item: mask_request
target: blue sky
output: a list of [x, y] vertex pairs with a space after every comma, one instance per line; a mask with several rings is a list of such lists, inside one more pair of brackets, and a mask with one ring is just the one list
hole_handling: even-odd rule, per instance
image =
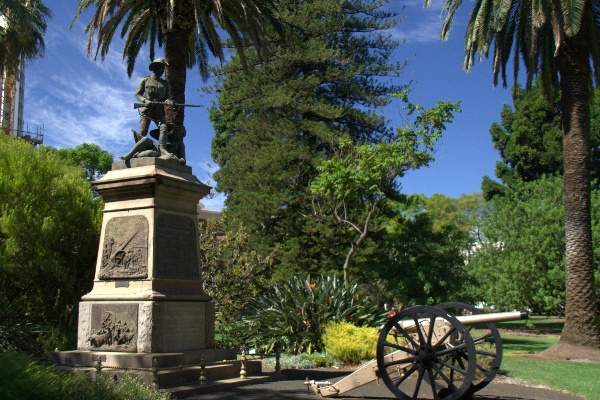
[[[409, 172], [401, 181], [403, 193], [419, 193], [428, 196], [439, 193], [452, 197], [479, 191], [483, 175], [493, 176], [498, 154], [493, 148], [489, 133], [490, 124], [499, 121], [503, 103], [512, 104], [510, 89], [492, 87], [492, 65], [490, 59], [477, 62], [469, 74], [462, 69], [464, 30], [472, 2], [466, 1], [455, 21], [449, 40], [444, 43], [439, 37], [442, 21], [439, 15], [442, 0], [433, 0], [431, 8], [423, 10], [422, 1], [393, 1], [389, 7], [405, 14], [405, 20], [391, 31], [396, 38], [405, 42], [396, 52], [397, 59], [410, 61], [400, 80], [401, 84], [411, 82], [411, 101], [430, 107], [437, 100], [460, 100], [462, 111], [448, 127], [437, 147], [434, 162], [427, 168]], [[83, 32], [91, 13], [85, 13], [70, 31], [69, 26], [76, 11], [76, 0], [47, 0], [46, 4], [53, 12], [45, 38], [46, 48], [45, 57], [30, 63], [27, 68], [25, 102], [25, 122], [33, 130], [35, 126], [44, 125], [44, 144], [56, 147], [72, 147], [84, 142], [96, 143], [116, 156], [127, 153], [133, 144], [131, 130], [138, 128], [139, 116], [133, 106], [135, 90], [140, 79], [148, 73], [149, 58], [147, 52], [140, 53], [133, 76], [129, 78], [121, 55], [122, 47], [120, 42], [113, 43], [104, 62], [87, 56], [87, 35]], [[187, 110], [185, 123], [188, 134], [185, 140], [188, 164], [199, 179], [209, 185], [214, 184], [210, 177], [216, 167], [210, 156], [210, 145], [213, 133], [208, 116], [208, 108], [214, 99], [197, 90], [205, 85], [195, 71], [188, 71], [186, 102], [206, 106]], [[223, 194], [202, 201], [208, 210], [220, 210], [223, 206]], [[396, 125], [402, 123], [400, 106], [391, 105], [387, 115]]]

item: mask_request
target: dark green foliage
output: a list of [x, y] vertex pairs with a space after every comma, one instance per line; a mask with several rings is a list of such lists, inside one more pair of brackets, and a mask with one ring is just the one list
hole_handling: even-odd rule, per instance
[[271, 259], [260, 255], [249, 247], [248, 236], [242, 227], [237, 227], [224, 231], [224, 222], [213, 219], [203, 221], [199, 223], [200, 262], [204, 288], [207, 294], [213, 296], [216, 304], [218, 325], [221, 329], [216, 332], [226, 337], [232, 334], [231, 329], [239, 318], [242, 310], [246, 308], [249, 303], [268, 283], [268, 277], [271, 271]]
[[23, 313], [21, 309], [21, 302], [17, 300], [9, 300], [6, 296], [8, 294], [3, 291], [0, 295], [0, 353], [11, 350], [23, 352], [31, 354], [36, 354], [41, 352], [41, 347], [37, 340], [37, 333], [43, 331], [43, 326], [35, 322], [35, 318]]
[[110, 399], [115, 400], [167, 400], [171, 398], [168, 393], [164, 393], [145, 385], [141, 382], [129, 377], [125, 377], [116, 384], [110, 379], [102, 375], [93, 380], [89, 374], [75, 374], [57, 369], [53, 366], [37, 364], [28, 357], [14, 352], [0, 353], [0, 398], [4, 400], [60, 400], [71, 399], [102, 400]]
[[82, 167], [86, 174], [86, 181], [92, 181], [98, 179], [110, 170], [113, 162], [113, 155], [96, 144], [83, 143], [72, 148], [67, 148], [55, 149], [49, 146], [44, 147], [43, 149], [52, 153], [59, 158], [66, 161], [70, 165]]
[[467, 267], [468, 272], [475, 284], [471, 287], [472, 295], [476, 298], [495, 305], [502, 310], [531, 308], [536, 312], [563, 313], [565, 297], [565, 254], [564, 219], [562, 179], [555, 177], [544, 177], [535, 181], [516, 183], [501, 196], [496, 197], [489, 203], [490, 211], [482, 220], [481, 228], [486, 240], [477, 251]]
[[358, 142], [376, 142], [390, 137], [392, 132], [385, 119], [375, 111], [388, 104], [390, 94], [403, 90], [382, 77], [394, 75], [401, 67], [390, 62], [390, 57], [397, 44], [380, 31], [394, 24], [393, 16], [381, 11], [379, 1], [367, 0], [338, 1], [316, 0], [307, 1], [279, 0], [276, 8], [281, 19], [289, 28], [285, 38], [273, 35], [273, 56], [262, 62], [247, 53], [248, 62], [255, 65], [247, 74], [243, 73], [240, 60], [235, 57], [220, 72], [214, 90], [219, 93], [218, 107], [211, 109], [211, 118], [215, 131], [211, 154], [221, 168], [215, 175], [218, 190], [227, 194], [226, 210], [231, 226], [243, 221], [255, 249], [268, 254], [274, 250], [275, 276], [282, 279], [294, 273], [326, 273], [340, 270], [343, 262], [340, 255], [346, 251], [340, 239], [344, 233], [340, 228], [317, 219], [307, 190], [321, 160], [332, 155], [333, 148], [341, 138], [350, 138]]
[[70, 166], [44, 151], [37, 150], [25, 142], [5, 135], [0, 135], [0, 283], [4, 294], [0, 298], [5, 315], [0, 324], [20, 323], [24, 326], [43, 326], [43, 330], [37, 332], [39, 341], [48, 349], [74, 347], [77, 321], [77, 305], [81, 295], [91, 288], [99, 238], [102, 202], [93, 198], [92, 193], [81, 169]]
[[388, 294], [399, 308], [422, 304], [433, 305], [449, 300], [469, 302], [469, 298], [465, 296], [465, 279], [464, 264], [474, 239], [470, 232], [469, 216], [466, 211], [466, 199], [461, 203], [455, 199], [451, 199], [441, 195], [436, 195], [429, 199], [417, 195], [409, 197], [405, 204], [397, 204], [396, 217], [390, 221], [387, 228], [386, 253], [390, 256], [387, 262], [379, 266], [378, 271], [380, 278], [386, 282]]
[[[489, 199], [503, 192], [505, 187], [521, 181], [527, 182], [538, 179], [544, 175], [563, 175], [560, 93], [556, 89], [553, 101], [549, 102], [543, 92], [541, 81], [537, 81], [528, 93], [518, 85], [514, 88], [513, 107], [505, 104], [501, 114], [501, 123], [495, 123], [491, 126], [490, 131], [495, 148], [499, 151], [502, 161], [497, 162], [495, 176], [501, 180], [502, 184], [496, 182], [487, 177], [483, 180], [482, 188], [485, 198]], [[596, 88], [591, 107], [590, 149], [592, 154], [591, 175], [592, 179], [600, 183], [600, 90]]]
[[540, 81], [536, 83], [528, 93], [519, 86], [515, 87], [513, 97], [513, 107], [505, 104], [501, 113], [501, 124], [494, 123], [490, 130], [493, 142], [503, 161], [497, 163], [496, 174], [504, 183], [509, 184], [515, 180], [530, 181], [538, 179], [543, 175], [551, 175], [562, 172], [562, 134], [560, 123], [559, 97], [557, 93], [552, 103], [548, 102], [544, 96]]
[[379, 305], [374, 302], [369, 294], [365, 293], [356, 285], [345, 288], [343, 282], [336, 277], [312, 277], [302, 278], [295, 276], [283, 283], [275, 284], [269, 291], [253, 301], [250, 308], [244, 315], [242, 327], [246, 335], [246, 347], [266, 349], [269, 353], [278, 345], [283, 351], [294, 354], [323, 350], [322, 337], [326, 325], [332, 322], [350, 322], [358, 326], [379, 326], [385, 318]]

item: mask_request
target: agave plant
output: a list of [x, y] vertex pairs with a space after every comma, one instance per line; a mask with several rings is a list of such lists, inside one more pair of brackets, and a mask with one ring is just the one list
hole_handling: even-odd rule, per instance
[[385, 315], [377, 304], [355, 284], [345, 289], [343, 282], [335, 276], [327, 277], [311, 277], [303, 278], [294, 276], [287, 281], [273, 286], [272, 290], [256, 299], [244, 314], [242, 327], [246, 345], [270, 353], [277, 347], [286, 352], [296, 354], [303, 352], [310, 353], [323, 350], [322, 337], [325, 326], [331, 322], [350, 322], [358, 326], [378, 326], [385, 320]]

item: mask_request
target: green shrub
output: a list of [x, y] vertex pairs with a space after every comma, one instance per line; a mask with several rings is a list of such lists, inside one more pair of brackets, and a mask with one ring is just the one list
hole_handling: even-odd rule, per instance
[[375, 302], [356, 285], [345, 288], [343, 282], [336, 277], [323, 277], [311, 278], [310, 276], [305, 279], [298, 277], [292, 277], [286, 282], [274, 285], [270, 291], [254, 300], [251, 307], [245, 314], [242, 326], [245, 333], [246, 346], [255, 348], [260, 351], [272, 352], [275, 346], [280, 346], [282, 351], [293, 354], [310, 353], [323, 350], [322, 336], [326, 325], [333, 322], [351, 322], [355, 325], [378, 326], [386, 319]]
[[319, 352], [308, 354], [301, 354], [302, 359], [310, 361], [315, 363], [315, 367], [330, 367], [334, 365], [334, 360], [332, 356], [328, 354], [319, 353]]
[[[90, 290], [93, 282], [102, 216], [102, 200], [94, 197], [82, 168], [71, 166], [43, 149], [36, 149], [26, 142], [14, 137], [0, 134], [0, 285], [2, 293], [0, 300], [0, 328], [3, 332], [2, 348], [16, 348], [24, 352], [32, 351], [31, 341], [36, 339], [46, 352], [57, 347], [63, 349], [75, 347], [77, 327], [78, 302], [82, 295]], [[15, 328], [15, 323], [23, 325]]]
[[[225, 219], [217, 220], [213, 218], [200, 222], [198, 227], [199, 233], [200, 264], [205, 292], [214, 298], [217, 312], [217, 321], [223, 325], [225, 336], [232, 333], [228, 331], [229, 326], [234, 327], [240, 318], [242, 310], [246, 307], [253, 297], [257, 296], [268, 283], [272, 262], [271, 257], [263, 257], [254, 250], [250, 243], [248, 234], [243, 226], [227, 227]], [[218, 231], [225, 231], [224, 236], [216, 235]]]
[[38, 354], [42, 352], [42, 348], [38, 342], [36, 333], [44, 330], [43, 326], [31, 320], [31, 317], [23, 313], [20, 298], [9, 300], [4, 292], [0, 292], [0, 352], [10, 351], [11, 350], [23, 352], [31, 354]]
[[230, 321], [225, 318], [221, 319], [219, 313], [217, 313], [215, 323], [215, 346], [218, 348], [225, 348], [236, 349], [240, 354], [245, 345], [244, 328], [240, 321]]
[[326, 331], [323, 337], [326, 352], [343, 363], [349, 363], [356, 364], [363, 360], [368, 360], [376, 357], [376, 347], [379, 334], [377, 328], [365, 327], [358, 327], [346, 322], [340, 323], [334, 323], [327, 325]]
[[108, 399], [117, 400], [166, 400], [171, 398], [169, 394], [161, 392], [145, 385], [140, 381], [129, 377], [125, 377], [115, 384], [108, 378], [101, 376], [94, 380], [89, 375], [83, 374], [74, 374], [60, 370], [51, 365], [41, 365], [34, 362], [28, 357], [14, 352], [0, 353], [0, 399], [7, 400], [25, 400], [29, 399], [58, 400], [71, 399], [104, 400]]

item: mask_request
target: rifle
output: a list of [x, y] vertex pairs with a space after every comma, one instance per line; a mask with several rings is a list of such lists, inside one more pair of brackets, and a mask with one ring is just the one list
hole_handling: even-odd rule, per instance
[[177, 103], [157, 102], [151, 102], [149, 103], [134, 103], [134, 109], [136, 109], [153, 105], [165, 105], [175, 107], [202, 107], [202, 105], [192, 104], [181, 104]]

